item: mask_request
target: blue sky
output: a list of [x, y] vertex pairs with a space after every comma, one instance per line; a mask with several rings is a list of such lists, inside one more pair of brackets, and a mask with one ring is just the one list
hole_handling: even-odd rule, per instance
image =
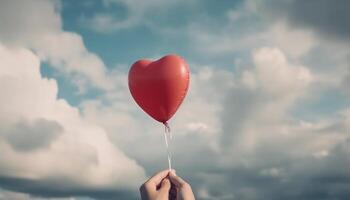
[[136, 60], [144, 58], [155, 59], [174, 52], [187, 60], [191, 71], [190, 87], [184, 102], [173, 118], [169, 121], [174, 138], [171, 142], [173, 165], [179, 175], [190, 183], [197, 199], [241, 199], [245, 200], [266, 199], [350, 199], [349, 173], [350, 111], [349, 89], [350, 83], [349, 2], [344, 0], [330, 1], [326, 0], [312, 1], [242, 0], [238, 1], [160, 0], [139, 1], [135, 0], [72, 1], [66, 0], [5, 0], [0, 3], [0, 152], [0, 199], [40, 200], [49, 199], [134, 199], [138, 197], [138, 187], [152, 174], [167, 167], [165, 146], [162, 135], [163, 127], [140, 110], [129, 93], [127, 78], [129, 68]]
[[[62, 15], [64, 23], [63, 28], [68, 31], [78, 32], [83, 36], [87, 48], [96, 53], [104, 60], [107, 66], [113, 67], [117, 64], [124, 63], [129, 64], [141, 57], [152, 57], [159, 54], [161, 55], [175, 52], [196, 62], [199, 62], [204, 58], [194, 52], [189, 51], [188, 38], [181, 34], [167, 35], [162, 34], [160, 30], [165, 28], [176, 29], [180, 31], [192, 22], [198, 22], [202, 25], [212, 28], [219, 28], [223, 26], [227, 20], [224, 15], [230, 9], [242, 2], [234, 1], [206, 2], [181, 5], [175, 5], [174, 8], [166, 10], [159, 14], [157, 9], [150, 11], [149, 18], [155, 26], [159, 26], [159, 30], [151, 28], [145, 23], [139, 23], [129, 28], [116, 31], [107, 31], [107, 33], [96, 32], [81, 24], [82, 18], [92, 17], [96, 14], [102, 13], [110, 15], [121, 21], [127, 17], [128, 13], [127, 7], [122, 3], [115, 3], [107, 6], [103, 4], [103, 1], [91, 1], [91, 5], [83, 2], [79, 2], [63, 1], [63, 6]], [[228, 62], [232, 63], [232, 58], [226, 59], [222, 62]], [[200, 19], [208, 17], [208, 21]]]

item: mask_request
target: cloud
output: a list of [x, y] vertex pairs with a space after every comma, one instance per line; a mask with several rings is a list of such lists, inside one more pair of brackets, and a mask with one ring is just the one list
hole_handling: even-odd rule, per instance
[[[186, 162], [191, 158], [196, 157], [191, 166], [182, 166], [188, 171], [195, 169], [198, 173], [186, 175], [195, 186], [198, 197], [202, 199], [308, 199], [325, 199], [334, 198], [347, 199], [348, 193], [341, 187], [336, 187], [337, 183], [342, 182], [341, 177], [346, 177], [350, 174], [343, 169], [344, 163], [331, 164], [342, 155], [337, 149], [342, 149], [349, 138], [346, 127], [348, 123], [348, 114], [341, 114], [337, 120], [330, 119], [314, 122], [307, 122], [296, 119], [290, 114], [290, 108], [302, 102], [298, 101], [309, 93], [316, 94], [311, 82], [315, 81], [313, 73], [307, 67], [291, 63], [280, 49], [273, 48], [260, 48], [252, 52], [252, 61], [253, 65], [235, 73], [235, 83], [233, 87], [228, 89], [225, 104], [217, 105], [223, 108], [222, 112], [216, 113], [216, 117], [221, 116], [222, 130], [213, 138], [224, 144], [218, 151], [214, 149], [210, 150], [210, 139], [205, 136], [180, 138], [181, 150], [175, 148], [174, 152], [181, 151], [181, 162]], [[323, 177], [332, 177], [333, 181], [329, 182]], [[341, 170], [341, 175], [336, 175], [337, 170]], [[211, 163], [203, 161], [209, 159]], [[312, 184], [312, 188], [306, 186]], [[346, 158], [344, 162], [348, 162]]]
[[[325, 119], [315, 122], [307, 122], [294, 118], [290, 113], [290, 107], [302, 104], [301, 98], [309, 93], [316, 94], [311, 82], [315, 81], [314, 76], [305, 66], [299, 66], [289, 62], [283, 52], [275, 48], [263, 48], [255, 50], [252, 54], [253, 66], [242, 71], [238, 77], [239, 83], [232, 89], [227, 97], [222, 114], [222, 132], [221, 141], [226, 149], [222, 154], [221, 169], [214, 170], [206, 175], [207, 185], [202, 186], [208, 195], [217, 194], [227, 194], [231, 190], [234, 198], [245, 199], [324, 199], [335, 198], [346, 199], [348, 193], [335, 185], [341, 181], [342, 177], [346, 177], [350, 174], [342, 170], [343, 164], [339, 163], [329, 166], [333, 161], [343, 154], [335, 150], [342, 147], [349, 139], [347, 128], [339, 128], [348, 126], [348, 114], [341, 114], [337, 120], [331, 119]], [[334, 182], [330, 183], [322, 177], [333, 177]], [[343, 171], [341, 176], [335, 175], [338, 170]], [[227, 186], [223, 188], [214, 187], [218, 184]], [[312, 184], [312, 188], [306, 186]]]
[[58, 122], [42, 119], [38, 119], [31, 123], [24, 121], [20, 121], [15, 124], [11, 127], [7, 129], [0, 131], [4, 133], [4, 136], [12, 147], [16, 150], [25, 152], [28, 151], [35, 150], [39, 148], [44, 147], [50, 144], [63, 130], [62, 126], [57, 123]]
[[[297, 0], [282, 2], [271, 0], [254, 1], [246, 0], [237, 8], [233, 9], [227, 13], [228, 17], [231, 21], [231, 25], [237, 25], [245, 27], [252, 32], [253, 36], [257, 32], [265, 32], [263, 39], [263, 44], [258, 46], [277, 46], [283, 50], [287, 55], [296, 58], [305, 58], [308, 56], [313, 59], [311, 65], [320, 66], [331, 60], [334, 62], [343, 62], [349, 56], [349, 46], [347, 42], [347, 23], [346, 18], [348, 13], [346, 11], [349, 6], [349, 3], [341, 0], [332, 2], [326, 1], [311, 1], [305, 2]], [[317, 57], [326, 57], [322, 62], [317, 62]], [[254, 28], [250, 28], [250, 24], [255, 24]], [[244, 33], [250, 35], [248, 31]]]
[[321, 35], [325, 36], [329, 36], [335, 39], [349, 39], [350, 30], [349, 27], [349, 21], [347, 20], [350, 16], [348, 11], [350, 7], [350, 3], [345, 0], [329, 1], [325, 0], [317, 1], [302, 1], [298, 0], [288, 1], [283, 2], [271, 0], [262, 1], [261, 6], [265, 10], [264, 14], [271, 15], [276, 18], [280, 17], [285, 18], [289, 23], [292, 26], [304, 28], [308, 28], [314, 30]]
[[[34, 197], [28, 194], [15, 192], [4, 190], [0, 190], [0, 200], [45, 200], [45, 198], [39, 197]], [[71, 197], [67, 198], [50, 198], [50, 200], [78, 200], [78, 199]]]
[[223, 24], [220, 28], [214, 29], [210, 26], [198, 22], [194, 22], [184, 29], [190, 39], [189, 41], [193, 44], [192, 48], [196, 51], [212, 57], [223, 55], [228, 55], [237, 54], [245, 56], [249, 55], [251, 49], [264, 46], [277, 46], [288, 56], [296, 59], [305, 56], [318, 46], [319, 39], [310, 30], [296, 29], [290, 28], [285, 21], [281, 20], [269, 21], [259, 15], [262, 15], [256, 10], [255, 6], [248, 6], [252, 1], [246, 1], [241, 7], [228, 10], [225, 19], [227, 23]]
[[286, 24], [282, 22], [279, 22], [274, 25], [272, 25], [270, 30], [269, 30], [268, 34], [272, 43], [288, 54], [290, 56], [294, 58], [302, 57], [303, 56], [310, 52], [311, 50], [317, 46], [318, 41], [315, 37], [310, 31], [297, 29], [292, 29], [286, 26]]
[[350, 54], [347, 54], [344, 59], [338, 64], [341, 66], [337, 74], [339, 74], [337, 77], [336, 86], [341, 89], [342, 92], [346, 94], [349, 94], [349, 90], [348, 89], [350, 86]]
[[[279, 49], [273, 48], [262, 48], [253, 52], [252, 56], [254, 67], [243, 71], [240, 80], [240, 84], [233, 89], [226, 100], [225, 107], [227, 108], [223, 113], [224, 127], [222, 140], [224, 144], [230, 143], [236, 139], [236, 137], [246, 132], [244, 127], [249, 126], [253, 123], [256, 124], [260, 117], [265, 122], [280, 119], [285, 115], [285, 112], [299, 96], [303, 94], [307, 86], [312, 80], [312, 76], [309, 70], [303, 66], [299, 66], [288, 63], [286, 57]], [[248, 138], [253, 135], [245, 134], [247, 142], [253, 142], [254, 138]], [[236, 133], [233, 136], [232, 132]]]
[[88, 51], [84, 45], [82, 37], [78, 34], [62, 30], [62, 21], [60, 15], [60, 6], [59, 2], [46, 0], [32, 1], [20, 2], [22, 1], [10, 1], [8, 0], [1, 3], [0, 12], [0, 24], [3, 24], [0, 28], [0, 34], [1, 42], [7, 45], [23, 47], [32, 49], [39, 55], [40, 59], [47, 62], [54, 67], [60, 72], [69, 76], [73, 83], [78, 83], [77, 86], [81, 92], [85, 92], [90, 87], [95, 87], [106, 90], [110, 89], [114, 85], [111, 79], [107, 74], [107, 70], [102, 60], [95, 54]]
[[1, 121], [0, 144], [1, 153], [0, 160], [0, 185], [4, 188], [15, 191], [29, 193], [40, 196], [63, 196], [80, 195], [103, 196], [107, 194], [120, 194], [126, 191], [133, 191], [144, 178], [144, 171], [135, 161], [128, 157], [119, 149], [110, 142], [104, 129], [82, 119], [77, 108], [72, 107], [64, 99], [57, 99], [57, 84], [55, 80], [41, 77], [39, 68], [40, 62], [39, 58], [29, 50], [22, 48], [10, 48], [0, 45], [0, 92], [2, 96], [0, 103], [0, 117]]

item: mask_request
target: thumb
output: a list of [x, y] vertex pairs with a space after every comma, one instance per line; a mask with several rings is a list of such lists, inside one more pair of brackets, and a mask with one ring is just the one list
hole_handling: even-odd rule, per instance
[[161, 188], [159, 190], [159, 196], [162, 196], [161, 200], [162, 199], [168, 199], [169, 191], [171, 187], [171, 184], [168, 178], [165, 178], [162, 182], [161, 184]]

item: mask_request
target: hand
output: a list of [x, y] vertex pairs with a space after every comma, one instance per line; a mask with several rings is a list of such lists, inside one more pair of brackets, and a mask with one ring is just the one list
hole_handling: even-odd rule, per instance
[[165, 170], [156, 174], [147, 181], [140, 187], [141, 199], [144, 200], [168, 200], [169, 198], [169, 193], [171, 186], [170, 180], [167, 177], [169, 173], [169, 170]]
[[174, 171], [169, 172], [169, 170], [165, 170], [156, 174], [147, 181], [140, 187], [140, 191], [142, 200], [169, 200], [167, 199], [174, 200], [195, 200], [192, 190], [189, 184], [187, 183], [181, 178], [176, 175]]

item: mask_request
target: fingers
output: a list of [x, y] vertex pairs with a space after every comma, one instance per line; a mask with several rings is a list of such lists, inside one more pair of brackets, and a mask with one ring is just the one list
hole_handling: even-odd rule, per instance
[[164, 171], [159, 172], [151, 177], [146, 183], [147, 184], [149, 184], [153, 186], [156, 186], [161, 183], [164, 178], [168, 176], [169, 172], [169, 170], [162, 170]]
[[143, 193], [147, 193], [150, 196], [154, 196], [157, 192], [157, 186], [159, 186], [162, 180], [168, 175], [169, 171], [168, 170], [164, 170], [154, 175], [142, 185], [140, 189], [141, 195], [141, 197]]
[[172, 172], [169, 173], [169, 178], [172, 183], [179, 188], [183, 187], [184, 186], [188, 184], [183, 180], [183, 179], [176, 175]]
[[171, 184], [168, 178], [166, 178], [162, 181], [161, 186], [161, 188], [159, 190], [160, 195], [162, 195], [164, 197], [168, 197], [169, 191], [171, 187]]

